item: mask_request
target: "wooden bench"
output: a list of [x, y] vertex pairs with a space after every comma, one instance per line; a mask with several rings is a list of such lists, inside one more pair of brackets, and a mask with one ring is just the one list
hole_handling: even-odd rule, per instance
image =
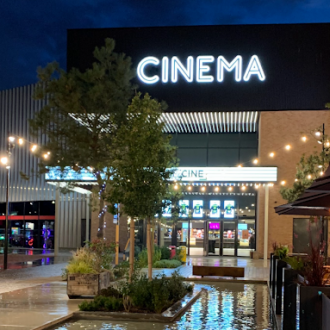
[[194, 266], [193, 264], [193, 275], [196, 275], [204, 277], [205, 276], [227, 276], [235, 278], [240, 277], [244, 277], [245, 275], [245, 268], [241, 267], [229, 267], [209, 266]]

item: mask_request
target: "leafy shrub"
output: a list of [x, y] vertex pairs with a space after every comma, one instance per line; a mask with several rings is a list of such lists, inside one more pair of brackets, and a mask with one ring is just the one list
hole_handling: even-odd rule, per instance
[[180, 276], [178, 272], [176, 270], [168, 280], [169, 300], [174, 302], [179, 300], [183, 298], [187, 293], [188, 292], [192, 292], [194, 286], [183, 282], [185, 281], [184, 277]]
[[138, 263], [139, 267], [144, 268], [148, 266], [148, 258], [147, 249], [143, 249], [138, 255]]
[[113, 271], [115, 278], [121, 278], [128, 274], [129, 270], [129, 263], [128, 261], [124, 261], [120, 263], [113, 268]]
[[108, 297], [104, 296], [96, 296], [93, 301], [89, 302], [85, 301], [79, 305], [78, 306], [81, 311], [116, 311], [123, 310], [123, 305], [122, 300], [112, 296]]
[[160, 248], [161, 252], [161, 260], [171, 259], [170, 258], [170, 251], [168, 247], [167, 247], [164, 246]]
[[282, 246], [280, 243], [280, 245], [275, 247], [274, 255], [279, 257], [280, 260], [282, 260], [286, 258], [288, 254], [289, 250], [287, 246]]
[[179, 267], [182, 263], [180, 261], [173, 259], [171, 260], [163, 260], [157, 261], [154, 265], [155, 268], [175, 268]]
[[101, 290], [99, 296], [109, 297], [122, 298], [122, 293], [117, 289], [112, 286], [109, 287]]
[[302, 271], [304, 268], [304, 262], [301, 258], [297, 257], [293, 256], [295, 257], [287, 257], [282, 260], [288, 263], [291, 267], [293, 269], [298, 271]]
[[67, 270], [68, 274], [85, 274], [96, 273], [98, 272], [94, 269], [93, 269], [91, 265], [89, 265], [85, 262], [78, 259], [79, 260], [74, 259], [72, 263], [71, 261], [67, 266]]
[[157, 246], [155, 246], [155, 248], [153, 256], [153, 265], [158, 261], [162, 260], [161, 259], [161, 249]]

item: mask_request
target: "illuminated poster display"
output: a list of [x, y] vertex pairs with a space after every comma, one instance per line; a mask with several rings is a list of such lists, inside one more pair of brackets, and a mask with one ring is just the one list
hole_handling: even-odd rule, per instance
[[203, 216], [203, 200], [194, 200], [193, 203], [193, 217], [196, 218], [202, 218]]
[[230, 219], [235, 217], [234, 209], [235, 205], [235, 201], [231, 200], [226, 200], [228, 201], [224, 201], [224, 218], [230, 218]]
[[166, 206], [163, 209], [163, 217], [171, 217], [171, 212], [172, 206], [170, 202], [168, 201], [166, 202], [168, 202]]
[[183, 218], [184, 218], [188, 217], [189, 207], [189, 200], [180, 200], [179, 203], [180, 209], [179, 216]]
[[210, 203], [210, 218], [220, 218], [220, 201], [218, 200], [211, 200]]

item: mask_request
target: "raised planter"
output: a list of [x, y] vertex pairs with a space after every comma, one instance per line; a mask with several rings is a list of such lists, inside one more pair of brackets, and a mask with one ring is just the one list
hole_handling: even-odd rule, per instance
[[283, 275], [282, 273], [284, 291], [283, 294], [284, 295], [283, 300], [283, 329], [288, 330], [295, 330], [297, 322], [296, 316], [297, 312], [297, 280], [298, 272], [290, 267], [282, 269]]
[[275, 284], [275, 305], [276, 313], [277, 315], [281, 314], [282, 306], [282, 296], [283, 276], [283, 270], [287, 265], [287, 263], [281, 260], [277, 259], [276, 261], [276, 265]]
[[99, 274], [69, 274], [67, 282], [67, 294], [70, 299], [79, 297], [80, 296], [94, 296], [100, 293], [101, 290], [109, 287], [110, 283], [110, 272], [103, 272]]
[[[330, 287], [323, 287], [303, 286], [299, 285], [300, 297], [300, 307], [299, 318], [300, 330], [311, 330], [309, 329], [318, 330], [327, 329], [322, 327], [322, 294], [323, 292], [326, 296], [330, 296]], [[329, 311], [326, 312], [329, 313]]]
[[322, 329], [330, 329], [330, 301], [329, 297], [324, 294], [322, 294]]

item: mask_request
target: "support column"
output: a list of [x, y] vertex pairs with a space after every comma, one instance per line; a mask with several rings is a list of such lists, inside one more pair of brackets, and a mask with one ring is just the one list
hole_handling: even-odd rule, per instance
[[55, 207], [55, 215], [54, 234], [54, 256], [58, 256], [59, 254], [59, 241], [60, 235], [59, 231], [60, 207], [60, 187], [59, 182], [56, 187]]
[[267, 267], [268, 248], [268, 217], [269, 199], [269, 187], [266, 183], [265, 188], [265, 199], [264, 226], [264, 259], [263, 266], [266, 267]]
[[90, 204], [90, 195], [88, 194], [86, 194], [86, 241], [89, 241], [90, 239], [90, 229], [89, 220], [90, 206], [89, 208]]

